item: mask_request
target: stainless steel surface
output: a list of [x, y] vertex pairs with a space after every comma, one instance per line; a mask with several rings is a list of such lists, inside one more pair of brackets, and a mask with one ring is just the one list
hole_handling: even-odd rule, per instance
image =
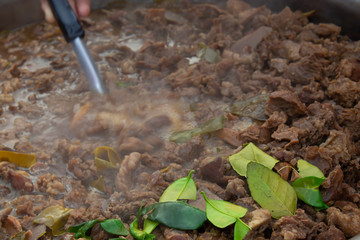
[[[274, 11], [279, 11], [286, 6], [290, 6], [294, 10], [301, 9], [299, 10], [306, 11], [315, 10], [316, 12], [310, 19], [316, 22], [332, 22], [342, 27], [343, 33], [348, 35], [354, 39], [360, 39], [360, 0], [244, 0], [255, 6], [266, 5]], [[35, 22], [42, 21], [44, 17], [40, 7], [40, 0], [0, 0], [0, 30], [11, 29]], [[127, 2], [152, 2], [152, 0], [91, 0], [92, 9], [96, 9], [104, 7], [108, 4], [114, 2], [126, 3]], [[191, 0], [194, 2], [214, 2], [214, 0]], [[228, 0], [216, 0], [219, 1], [225, 2]]]
[[79, 38], [75, 38], [71, 43], [72, 46], [84, 71], [86, 77], [89, 83], [90, 89], [97, 92], [102, 94], [106, 93], [106, 88], [99, 74], [95, 64], [90, 55], [86, 46], [83, 41]]
[[[0, 0], [0, 31], [13, 29], [21, 26], [41, 21], [45, 18], [41, 8], [40, 0]], [[114, 0], [91, 0], [91, 9], [97, 9], [102, 8], [111, 2], [114, 2]]]

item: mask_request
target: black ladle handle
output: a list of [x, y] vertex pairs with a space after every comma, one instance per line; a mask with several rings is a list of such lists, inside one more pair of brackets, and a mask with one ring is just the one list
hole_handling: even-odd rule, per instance
[[48, 0], [49, 4], [61, 30], [64, 36], [66, 41], [69, 42], [73, 41], [74, 39], [78, 37], [83, 38], [85, 33], [84, 33], [83, 29], [74, 12], [67, 0]]

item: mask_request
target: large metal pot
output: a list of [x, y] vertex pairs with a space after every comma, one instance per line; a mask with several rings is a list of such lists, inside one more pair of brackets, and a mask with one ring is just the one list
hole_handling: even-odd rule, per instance
[[[353, 39], [360, 39], [360, 0], [280, 0], [245, 0], [254, 6], [265, 5], [274, 11], [279, 11], [287, 6], [294, 10], [310, 11], [315, 9], [315, 13], [309, 18], [315, 22], [332, 22], [342, 27], [343, 34], [348, 35]], [[40, 0], [0, 0], [0, 30], [11, 29], [24, 25], [43, 20], [43, 14], [40, 7]], [[101, 8], [112, 2], [145, 2], [142, 0], [92, 0], [92, 8], [95, 9]], [[212, 0], [196, 0], [193, 2], [209, 2]], [[152, 2], [152, 0], [145, 0], [145, 1]], [[220, 1], [227, 1], [225, 0], [217, 0]]]

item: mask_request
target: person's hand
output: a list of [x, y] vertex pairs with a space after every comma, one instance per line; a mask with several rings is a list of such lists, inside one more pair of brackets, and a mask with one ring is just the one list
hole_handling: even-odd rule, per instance
[[[68, 0], [78, 18], [85, 17], [87, 17], [90, 13], [90, 0]], [[48, 0], [41, 0], [41, 7], [45, 15], [46, 22], [55, 23], [55, 19], [51, 9], [49, 5]]]

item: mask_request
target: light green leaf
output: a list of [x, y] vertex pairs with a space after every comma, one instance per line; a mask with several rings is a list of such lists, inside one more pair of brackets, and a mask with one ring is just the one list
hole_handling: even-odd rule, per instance
[[177, 180], [171, 184], [169, 186], [163, 193], [158, 202], [175, 201], [179, 199], [183, 199], [196, 200], [196, 195], [197, 191], [195, 183], [191, 177], [192, 173], [193, 174], [194, 170], [191, 170], [187, 177], [181, 178]]
[[302, 177], [306, 177], [311, 176], [319, 178], [321, 178], [325, 179], [325, 177], [321, 170], [317, 167], [304, 160], [300, 159], [299, 161], [298, 159], [297, 165], [299, 173]]
[[234, 233], [234, 240], [242, 240], [245, 236], [250, 230], [251, 228], [240, 219], [238, 217], [235, 224]]
[[284, 180], [277, 174], [268, 168], [260, 164], [255, 162], [250, 162], [247, 167], [247, 173], [248, 175], [247, 180], [251, 195], [256, 202], [263, 208], [268, 209], [271, 213], [271, 217], [278, 219], [284, 216], [292, 215], [295, 213], [297, 201], [297, 196], [295, 190], [291, 187], [289, 183]]
[[247, 209], [229, 202], [221, 200], [208, 199], [205, 193], [201, 192], [205, 200], [206, 204], [206, 215], [208, 219], [211, 223], [217, 227], [222, 228], [224, 228], [235, 222], [237, 218], [241, 218], [242, 217], [246, 214], [247, 210]]
[[300, 199], [307, 204], [320, 209], [325, 209], [329, 207], [323, 202], [321, 194], [318, 188], [324, 180], [324, 178], [320, 178], [312, 176], [307, 176], [309, 177], [303, 177], [298, 179], [294, 181], [292, 185], [299, 199]]
[[274, 165], [279, 161], [265, 153], [257, 147], [253, 143], [249, 143], [239, 152], [235, 154], [230, 156], [229, 159], [230, 163], [235, 171], [240, 175], [242, 176], [246, 176], [247, 166], [250, 162], [256, 162], [261, 164], [270, 169], [271, 169], [275, 166]]

